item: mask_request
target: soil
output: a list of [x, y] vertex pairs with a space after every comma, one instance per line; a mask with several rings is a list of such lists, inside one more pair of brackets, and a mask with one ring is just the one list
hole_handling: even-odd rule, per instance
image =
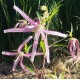
[[35, 78], [35, 75], [33, 75], [29, 73], [25, 72], [20, 68], [19, 67], [16, 69], [17, 70], [13, 72], [12, 70], [12, 66], [10, 64], [3, 62], [5, 63], [1, 63], [0, 66], [0, 79], [23, 79], [27, 78], [25, 79]]
[[[8, 64], [8, 63], [4, 62], [0, 64], [0, 79], [36, 79], [36, 75], [35, 74], [31, 74], [27, 72], [25, 72], [20, 68], [20, 66], [17, 67], [16, 71], [13, 72], [12, 70], [12, 66], [11, 66], [12, 64]], [[43, 79], [55, 79], [56, 77], [57, 79], [63, 78], [60, 75], [62, 75], [63, 73], [62, 73], [63, 71], [62, 71], [62, 68], [64, 68], [63, 63], [58, 61], [58, 64], [57, 65], [54, 63], [54, 65], [52, 65], [50, 64], [51, 67], [49, 67], [46, 69], [44, 74], [43, 77], [42, 77]], [[68, 72], [66, 70], [65, 75], [63, 76], [65, 79], [79, 79], [80, 78], [80, 73], [79, 72], [80, 72], [80, 69], [78, 69], [78, 71], [75, 72], [74, 70], [73, 71], [69, 73], [69, 72]], [[41, 78], [39, 76], [41, 76], [41, 70], [38, 70], [38, 78]], [[56, 72], [56, 76], [54, 74], [55, 74], [54, 72], [54, 69], [56, 68], [57, 72]], [[61, 67], [63, 67], [61, 68]], [[55, 65], [55, 66], [54, 66]]]

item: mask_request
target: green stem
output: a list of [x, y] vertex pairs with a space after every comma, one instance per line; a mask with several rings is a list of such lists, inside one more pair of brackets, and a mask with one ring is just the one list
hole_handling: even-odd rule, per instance
[[43, 64], [41, 72], [41, 78], [42, 78], [45, 72], [44, 69], [45, 71], [45, 56], [44, 54]]

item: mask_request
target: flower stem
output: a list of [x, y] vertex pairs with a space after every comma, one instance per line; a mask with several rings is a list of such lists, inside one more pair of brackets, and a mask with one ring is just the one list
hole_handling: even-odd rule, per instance
[[43, 63], [43, 64], [41, 72], [41, 78], [42, 78], [45, 72], [45, 58], [46, 58], [44, 54]]
[[33, 62], [31, 62], [34, 68], [36, 75], [36, 79], [39, 79], [38, 75], [38, 71]]

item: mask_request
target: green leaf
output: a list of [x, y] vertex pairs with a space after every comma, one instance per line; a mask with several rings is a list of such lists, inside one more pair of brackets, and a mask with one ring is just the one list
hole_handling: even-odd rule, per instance
[[7, 21], [9, 24], [9, 14], [7, 6], [4, 2], [3, 0], [0, 0], [0, 3], [2, 7], [4, 13]]
[[44, 54], [46, 51], [45, 45], [43, 40], [41, 40], [40, 43], [40, 45], [43, 51]]
[[73, 25], [71, 23], [71, 32], [70, 30], [69, 35], [72, 39], [73, 35]]
[[29, 52], [32, 46], [31, 44], [29, 47], [28, 45], [28, 50], [27, 51]]
[[73, 34], [73, 25], [71, 23], [71, 31]]
[[28, 13], [28, 15], [30, 15], [32, 8], [31, 6]]
[[25, 66], [30, 72], [34, 73], [35, 72], [33, 68], [26, 66]]
[[64, 79], [65, 74], [65, 70], [59, 75], [59, 79]]
[[58, 6], [52, 10], [52, 11], [49, 17], [42, 22], [44, 23], [49, 20], [51, 20], [54, 16], [55, 15], [58, 13], [59, 9], [61, 6], [61, 5]]
[[53, 46], [58, 47], [67, 47], [67, 45], [63, 44], [53, 44]]
[[41, 20], [41, 15], [38, 13], [40, 12], [36, 12], [38, 19]]
[[25, 44], [24, 49], [24, 51], [28, 53], [31, 48], [32, 45], [28, 46], [29, 45]]

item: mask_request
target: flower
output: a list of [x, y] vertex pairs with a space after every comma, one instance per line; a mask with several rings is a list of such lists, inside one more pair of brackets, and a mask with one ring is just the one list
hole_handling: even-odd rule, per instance
[[[13, 32], [31, 32], [37, 28], [38, 24], [39, 23], [35, 22], [36, 21], [31, 19], [31, 17], [30, 19], [28, 15], [21, 10], [16, 6], [15, 7], [15, 4], [13, 8], [20, 13], [23, 18], [30, 23], [28, 24], [30, 25], [24, 24], [26, 25], [22, 28], [13, 28], [4, 30], [4, 33]], [[17, 25], [18, 25], [18, 24], [17, 23]]]
[[77, 60], [78, 58], [78, 53], [80, 49], [79, 48], [79, 41], [75, 38], [70, 38], [68, 45], [69, 50], [71, 55], [74, 60]]
[[[16, 60], [14, 62], [12, 70], [15, 71], [16, 67], [18, 64], [19, 62], [21, 67], [24, 71], [30, 72], [27, 68], [26, 69], [23, 63], [23, 57], [25, 57], [30, 58], [32, 54], [30, 53], [25, 53], [22, 51], [21, 51], [24, 45], [32, 39], [32, 36], [29, 36], [19, 47], [17, 50], [17, 52], [7, 52], [3, 51], [2, 53], [3, 55], [12, 56], [17, 56]], [[37, 51], [36, 56], [41, 55], [43, 54], [39, 52], [38, 53]]]
[[[14, 62], [12, 70], [15, 71], [16, 67], [18, 64], [19, 62], [21, 67], [24, 71], [30, 72], [27, 68], [26, 69], [23, 63], [23, 57], [25, 57], [30, 58], [32, 54], [31, 53], [27, 53], [19, 52], [20, 53], [16, 52], [9, 52], [3, 51], [2, 53], [3, 55], [12, 56], [17, 56], [16, 60], [14, 60]], [[36, 55], [36, 56], [41, 55], [44, 53], [37, 52]]]
[[25, 13], [16, 6], [14, 4], [14, 9], [19, 13], [20, 13], [23, 18], [27, 21], [28, 21], [29, 24], [26, 23], [26, 25], [24, 27], [14, 28], [4, 30], [4, 33], [13, 32], [34, 32], [35, 30], [35, 33], [33, 45], [31, 59], [32, 63], [34, 60], [34, 58], [37, 52], [35, 51], [37, 51], [37, 47], [40, 35], [41, 35], [42, 38], [44, 42], [46, 50], [46, 55], [47, 63], [50, 63], [50, 59], [49, 48], [48, 44], [47, 35], [53, 35], [63, 37], [67, 38], [66, 37], [69, 35], [65, 34], [55, 31], [46, 30], [46, 26], [45, 28], [46, 24], [42, 22], [41, 21], [44, 21], [42, 20], [40, 21], [39, 18], [36, 22], [36, 20], [33, 20]]

